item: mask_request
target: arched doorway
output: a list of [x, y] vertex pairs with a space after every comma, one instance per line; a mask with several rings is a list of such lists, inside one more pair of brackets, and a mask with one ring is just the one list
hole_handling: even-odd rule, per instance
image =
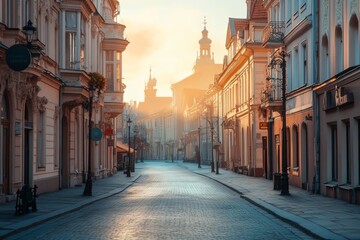
[[28, 99], [25, 105], [24, 122], [24, 184], [29, 186], [32, 181], [32, 177], [31, 173], [32, 169], [32, 154], [33, 150], [32, 146], [32, 135], [33, 127], [31, 103]]
[[10, 159], [9, 155], [10, 145], [10, 133], [9, 129], [10, 117], [9, 103], [8, 98], [6, 93], [3, 94], [1, 105], [1, 111], [0, 134], [0, 144], [1, 142], [0, 150], [1, 154], [0, 159], [1, 159], [0, 166], [1, 171], [0, 174], [2, 175], [1, 179], [2, 187], [2, 191], [0, 191], [4, 194], [9, 194], [10, 190]]
[[301, 173], [302, 189], [308, 190], [308, 170], [309, 162], [308, 143], [308, 132], [307, 125], [304, 123], [303, 122], [301, 129]]

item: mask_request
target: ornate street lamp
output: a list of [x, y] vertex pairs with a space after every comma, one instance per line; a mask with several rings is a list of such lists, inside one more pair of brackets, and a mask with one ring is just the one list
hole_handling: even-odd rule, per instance
[[35, 31], [36, 33], [36, 29], [33, 25], [30, 19], [27, 24], [28, 25], [26, 25], [22, 28], [26, 35], [27, 41], [27, 45], [30, 46], [31, 46], [31, 45], [33, 38]]
[[198, 160], [197, 158], [198, 162], [198, 168], [201, 168], [201, 151], [200, 153], [201, 146], [200, 148], [201, 144], [201, 129], [199, 126], [198, 131], [198, 146], [199, 144], [197, 155], [196, 153]]
[[92, 113], [92, 106], [95, 89], [91, 84], [89, 87], [89, 113], [88, 140], [88, 170], [87, 179], [85, 187], [83, 194], [85, 196], [92, 196], [92, 187], [91, 168], [91, 146], [92, 148], [91, 142], [92, 140], [91, 135], [92, 125], [91, 127]]
[[282, 137], [283, 141], [282, 148], [282, 163], [281, 186], [281, 195], [289, 195], [289, 185], [287, 169], [287, 146], [286, 123], [286, 62], [285, 58], [288, 54], [283, 50], [279, 51], [277, 51], [272, 57], [269, 66], [273, 69], [277, 67], [280, 67], [282, 72], [282, 108], [281, 112], [282, 124]]
[[130, 118], [127, 120], [128, 134], [128, 156], [127, 171], [127, 177], [131, 177], [130, 166], [130, 161], [131, 157], [130, 150], [130, 132], [131, 124], [132, 122]]

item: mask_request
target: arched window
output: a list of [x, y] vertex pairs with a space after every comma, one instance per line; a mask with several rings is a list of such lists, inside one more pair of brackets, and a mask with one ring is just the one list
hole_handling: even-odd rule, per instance
[[359, 64], [359, 39], [358, 20], [356, 16], [357, 15], [353, 15], [350, 20], [349, 25], [349, 67]]
[[45, 141], [44, 143], [45, 135], [45, 125], [44, 123], [45, 119], [45, 115], [44, 111], [40, 111], [39, 109], [38, 113], [37, 126], [37, 167], [40, 168], [45, 168]]
[[298, 127], [295, 125], [294, 124], [292, 131], [292, 139], [293, 149], [292, 154], [293, 164], [293, 168], [295, 168], [299, 167], [299, 136]]
[[322, 38], [321, 47], [321, 60], [320, 64], [322, 64], [322, 66], [320, 66], [321, 72], [322, 70], [321, 74], [322, 78], [321, 79], [322, 81], [327, 80], [330, 76], [330, 67], [329, 48], [328, 39], [326, 35], [325, 34]]
[[337, 26], [335, 30], [335, 57], [336, 61], [335, 63], [336, 73], [338, 73], [342, 71], [344, 69], [343, 62], [344, 55], [343, 54], [343, 32], [340, 26]]
[[286, 135], [287, 143], [286, 141], [287, 153], [287, 165], [288, 169], [291, 168], [291, 155], [292, 157], [291, 152], [291, 147], [290, 134], [290, 130], [287, 126], [286, 131]]

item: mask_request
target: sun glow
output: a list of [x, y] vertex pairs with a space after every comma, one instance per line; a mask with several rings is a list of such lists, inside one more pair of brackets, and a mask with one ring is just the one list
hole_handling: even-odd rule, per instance
[[202, 37], [201, 32], [204, 27], [204, 16], [206, 16], [206, 27], [209, 32], [209, 37], [212, 41], [211, 50], [214, 54], [215, 62], [221, 64], [224, 55], [226, 55], [225, 40], [228, 21], [229, 17], [242, 18], [246, 18], [246, 1], [232, 0], [226, 0], [222, 1], [214, 0], [198, 0], [196, 1], [184, 0], [169, 1], [165, 0], [156, 0], [152, 1], [144, 0], [121, 0], [121, 23], [126, 26], [125, 35], [130, 43], [123, 54], [123, 81], [126, 85], [124, 97], [126, 101], [134, 100], [143, 102], [144, 96], [145, 83], [149, 78], [149, 69], [152, 68], [152, 76], [157, 79], [157, 96], [172, 96], [171, 84], [179, 81], [192, 74], [194, 65], [199, 51], [199, 39]]

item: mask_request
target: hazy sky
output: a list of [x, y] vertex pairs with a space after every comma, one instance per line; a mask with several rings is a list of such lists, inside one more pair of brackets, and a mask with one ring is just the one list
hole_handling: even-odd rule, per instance
[[144, 97], [144, 86], [149, 77], [149, 71], [151, 66], [152, 71], [151, 75], [157, 79], [157, 96], [172, 96], [171, 84], [179, 81], [191, 74], [199, 49], [199, 45], [198, 41], [201, 39], [204, 26], [204, 17], [206, 17], [206, 27], [209, 32], [209, 37], [212, 41], [211, 50], [214, 54], [216, 63], [222, 63], [223, 56], [226, 54], [225, 41], [228, 21], [229, 17], [238, 18], [246, 18], [246, 0], [121, 0], [120, 22], [126, 26], [125, 32], [125, 36], [130, 43], [127, 47], [123, 54], [123, 81], [127, 87], [125, 90], [124, 99], [127, 102], [131, 100], [139, 101], [143, 101]]

